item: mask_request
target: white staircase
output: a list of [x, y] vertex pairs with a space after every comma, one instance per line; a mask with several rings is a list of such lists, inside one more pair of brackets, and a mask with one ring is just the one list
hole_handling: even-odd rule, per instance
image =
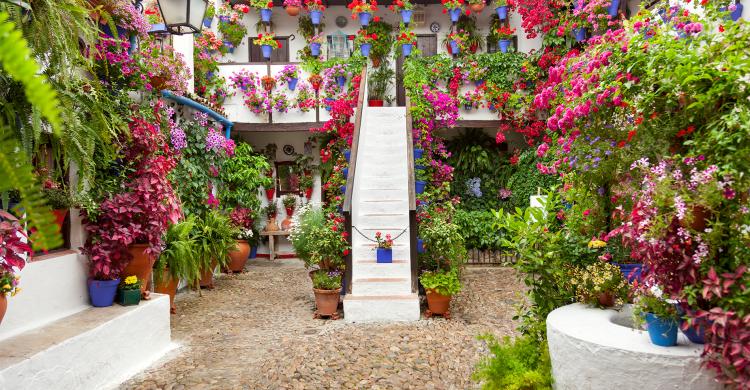
[[[352, 223], [362, 234], [352, 228], [352, 292], [344, 297], [345, 320], [350, 322], [411, 321], [419, 319], [420, 313], [418, 296], [412, 292], [410, 257], [410, 246], [406, 119], [405, 107], [370, 108], [365, 106], [361, 123], [354, 182], [352, 193]], [[401, 234], [394, 242], [392, 264], [380, 264], [376, 262], [375, 244], [363, 236], [373, 239], [377, 231], [396, 237]]]

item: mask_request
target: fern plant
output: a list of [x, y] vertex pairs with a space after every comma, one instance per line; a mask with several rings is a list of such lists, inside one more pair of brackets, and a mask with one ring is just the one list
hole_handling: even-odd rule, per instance
[[239, 234], [239, 230], [233, 225], [228, 217], [215, 210], [211, 210], [201, 218], [197, 220], [191, 235], [195, 239], [196, 245], [196, 258], [201, 271], [210, 269], [217, 264], [223, 268], [230, 262], [229, 253], [237, 248], [235, 239]]
[[196, 221], [194, 217], [190, 217], [185, 220], [175, 224], [171, 224], [165, 233], [164, 242], [165, 246], [154, 266], [154, 280], [158, 282], [163, 281], [184, 279], [190, 284], [200, 279], [201, 269], [197, 257], [196, 244], [196, 240], [192, 233], [196, 225]]

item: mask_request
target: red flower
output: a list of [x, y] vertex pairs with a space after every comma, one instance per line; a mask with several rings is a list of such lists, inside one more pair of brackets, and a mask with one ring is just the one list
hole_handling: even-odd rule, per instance
[[718, 30], [723, 33], [725, 30], [724, 26], [723, 25], [719, 25]]
[[348, 250], [350, 249], [344, 249], [343, 251], [343, 255], [346, 256], [348, 255], [350, 251]]

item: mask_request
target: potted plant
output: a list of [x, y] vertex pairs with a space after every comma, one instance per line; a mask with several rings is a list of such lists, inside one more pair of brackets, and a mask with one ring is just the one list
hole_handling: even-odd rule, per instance
[[414, 46], [417, 43], [416, 36], [410, 28], [406, 30], [401, 32], [396, 39], [396, 43], [400, 45], [402, 49], [402, 53], [404, 57], [408, 57], [411, 53]]
[[154, 280], [154, 292], [170, 295], [170, 310], [173, 315], [177, 312], [174, 301], [179, 281], [184, 280], [190, 285], [194, 285], [201, 278], [201, 268], [197, 256], [196, 240], [193, 234], [196, 224], [196, 218], [192, 216], [184, 220], [170, 225], [165, 234], [164, 243], [164, 248], [161, 252], [154, 266], [153, 276]]
[[205, 214], [202, 218], [196, 219], [196, 223], [191, 235], [196, 243], [196, 256], [201, 272], [201, 277], [199, 283], [200, 287], [214, 289], [214, 281], [213, 274], [217, 266], [223, 268], [227, 266], [230, 260], [229, 253], [236, 249], [236, 238], [239, 234], [238, 229], [233, 226], [229, 218], [216, 210], [211, 210]]
[[44, 181], [43, 186], [43, 193], [52, 212], [55, 218], [55, 222], [58, 227], [58, 231], [62, 231], [62, 226], [71, 206], [71, 200], [67, 189], [62, 185], [49, 179]]
[[323, 78], [319, 74], [315, 73], [317, 74], [312, 74], [308, 79], [312, 87], [315, 91], [319, 91], [322, 81], [323, 83]]
[[463, 0], [440, 0], [444, 8], [442, 13], [449, 13], [450, 17], [452, 23], [457, 23], [462, 12], [463, 5], [465, 1]]
[[8, 304], [7, 295], [15, 296], [22, 289], [18, 286], [20, 277], [17, 274], [26, 266], [26, 259], [30, 259], [33, 253], [31, 246], [23, 239], [26, 235], [16, 217], [0, 208], [0, 245], [3, 249], [3, 254], [0, 258], [0, 324], [6, 312]]
[[271, 232], [280, 230], [276, 221], [277, 213], [277, 206], [275, 202], [270, 202], [265, 208], [265, 214], [267, 218], [267, 224], [265, 228], [265, 231]]
[[266, 23], [270, 23], [272, 14], [273, 2], [268, 0], [251, 0], [250, 5], [254, 8], [258, 9], [260, 12], [261, 22]]
[[450, 319], [450, 303], [452, 296], [458, 293], [462, 288], [460, 280], [458, 276], [458, 269], [454, 267], [447, 271], [442, 270], [428, 271], [423, 272], [419, 278], [420, 282], [425, 289], [428, 305], [428, 309], [425, 314], [428, 318], [435, 314], [442, 315], [445, 319]]
[[261, 77], [261, 83], [264, 89], [268, 92], [269, 92], [273, 90], [276, 84], [276, 80], [273, 76], [265, 75]]
[[141, 299], [141, 281], [134, 275], [126, 277], [118, 286], [117, 295], [117, 302], [121, 305], [126, 306], [139, 304]]
[[508, 0], [497, 0], [496, 3], [497, 6], [495, 10], [500, 21], [506, 20], [508, 16], [508, 10], [510, 5]]
[[679, 327], [679, 314], [674, 303], [667, 302], [659, 296], [661, 290], [657, 287], [653, 287], [648, 290], [641, 288], [640, 293], [636, 298], [633, 314], [635, 323], [640, 326], [645, 322], [647, 326], [649, 337], [653, 344], [666, 347], [676, 345], [677, 335]]
[[388, 7], [391, 11], [400, 13], [401, 18], [403, 23], [408, 26], [411, 20], [412, 15], [414, 6], [410, 0], [397, 0]]
[[621, 273], [618, 267], [609, 263], [598, 261], [583, 268], [577, 268], [572, 271], [571, 283], [575, 286], [578, 301], [587, 304], [602, 308], [612, 307], [616, 304], [621, 304], [627, 297], [629, 290], [628, 283]]
[[383, 238], [381, 232], [377, 231], [375, 234], [376, 243], [376, 259], [377, 263], [392, 263], [392, 254], [393, 240], [390, 234], [386, 234]]
[[235, 239], [236, 243], [236, 248], [229, 252], [230, 261], [226, 268], [230, 272], [238, 273], [243, 272], [250, 253], [251, 247], [248, 240], [251, 240], [254, 236], [253, 225], [254, 221], [252, 211], [246, 208], [241, 207], [237, 207], [230, 212], [230, 219], [233, 225], [237, 230], [237, 235]]
[[304, 190], [304, 195], [308, 200], [308, 202], [311, 198], [312, 193], [314, 184], [313, 177], [311, 174], [305, 174], [301, 177], [300, 182], [300, 188]]
[[388, 57], [391, 51], [394, 42], [393, 31], [393, 27], [391, 24], [381, 21], [372, 21], [365, 29], [367, 34], [375, 35], [376, 39], [372, 41], [372, 47], [369, 53], [370, 58], [372, 61], [373, 67], [379, 67], [383, 59]]
[[[372, 14], [374, 14], [377, 10], [377, 4], [376, 0], [369, 0], [369, 4], [366, 0], [354, 0], [346, 7], [351, 10], [352, 14], [352, 19], [357, 19], [358, 17], [361, 26], [367, 26], [372, 18]], [[374, 20], [378, 20], [377, 16]]]
[[289, 229], [291, 225], [295, 207], [296, 205], [297, 197], [293, 195], [286, 195], [282, 201], [285, 208], [286, 213], [286, 217], [282, 223], [281, 227], [285, 231]]
[[466, 50], [467, 42], [467, 36], [464, 30], [458, 30], [448, 34], [446, 38], [449, 45], [448, 50], [450, 54], [457, 55], [462, 51]]
[[428, 172], [425, 170], [416, 170], [415, 173], [416, 180], [415, 181], [415, 192], [418, 194], [422, 194], [425, 190], [429, 176]]
[[479, 13], [485, 8], [486, 4], [485, 5], [485, 0], [467, 0], [469, 8], [472, 12]]
[[390, 89], [395, 73], [389, 66], [383, 66], [370, 73], [368, 81], [368, 106], [373, 107], [382, 107], [385, 100], [390, 103], [391, 98], [388, 92]]
[[298, 16], [300, 12], [302, 5], [302, 1], [300, 0], [284, 0], [283, 5], [288, 15], [293, 16]]
[[312, 273], [312, 282], [316, 305], [316, 310], [313, 317], [317, 319], [325, 316], [329, 316], [334, 320], [340, 319], [337, 311], [342, 285], [342, 275], [341, 271], [335, 270], [330, 271], [319, 269]]
[[297, 66], [293, 64], [288, 64], [290, 65], [285, 65], [283, 69], [276, 75], [276, 79], [284, 81], [287, 85], [290, 90], [295, 90], [299, 79], [299, 71]]
[[[318, 57], [320, 54], [320, 49], [324, 39], [323, 35], [316, 34], [309, 39], [310, 50], [313, 57]], [[320, 77], [318, 74], [311, 75], [309, 80], [315, 89], [318, 90], [320, 83], [313, 83], [312, 77], [316, 75]], [[316, 87], [317, 84], [317, 89]]]
[[275, 34], [271, 32], [272, 33], [262, 33], [258, 34], [258, 38], [253, 40], [253, 43], [256, 45], [261, 46], [262, 54], [266, 60], [270, 60], [271, 55], [273, 49], [278, 49], [282, 47], [282, 45], [280, 41], [275, 40]]
[[247, 34], [247, 29], [245, 25], [241, 23], [241, 14], [229, 9], [225, 6], [221, 7], [219, 15], [219, 22], [218, 29], [222, 36], [226, 49], [228, 53], [233, 53], [235, 49]]
[[515, 33], [515, 28], [511, 28], [508, 26], [502, 26], [495, 30], [495, 35], [498, 41], [498, 47], [502, 53], [506, 53], [509, 46], [512, 41], [512, 38]]
[[361, 29], [357, 31], [356, 36], [354, 40], [355, 47], [359, 47], [362, 56], [367, 57], [370, 55], [370, 51], [372, 47], [373, 42], [377, 40], [377, 34], [368, 34], [366, 30]]
[[151, 90], [159, 93], [165, 89], [180, 93], [187, 91], [187, 82], [189, 71], [181, 53], [177, 52], [170, 45], [163, 45], [153, 40], [141, 45], [139, 55], [141, 65], [147, 72], [149, 82], [146, 87], [151, 86]]
[[206, 9], [206, 11], [202, 22], [204, 27], [206, 28], [210, 28], [212, 24], [213, 19], [215, 15], [216, 11], [213, 3], [209, 3]]
[[321, 21], [322, 17], [322, 13], [325, 9], [325, 7], [322, 0], [304, 0], [305, 7], [310, 14], [311, 21], [313, 25], [319, 25]]
[[460, 291], [461, 287], [459, 276], [459, 268], [465, 260], [466, 256], [465, 242], [460, 232], [459, 226], [449, 220], [447, 211], [434, 213], [429, 220], [420, 224], [420, 235], [423, 240], [425, 253], [421, 255], [420, 261], [426, 269], [419, 278], [420, 282], [425, 289], [428, 304], [427, 317], [437, 314], [442, 315], [446, 318], [450, 318], [450, 303], [451, 297]]

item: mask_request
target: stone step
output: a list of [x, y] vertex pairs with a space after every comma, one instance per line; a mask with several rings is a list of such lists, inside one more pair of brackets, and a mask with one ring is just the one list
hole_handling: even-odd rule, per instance
[[416, 294], [408, 293], [409, 294], [372, 296], [347, 294], [343, 300], [345, 316], [345, 321], [350, 322], [380, 322], [403, 321], [414, 321], [419, 320], [420, 316], [419, 298]]
[[371, 227], [380, 226], [408, 226], [409, 222], [409, 215], [400, 213], [386, 214], [378, 214], [363, 212], [359, 209], [355, 209], [353, 222], [355, 226]]
[[357, 295], [369, 295], [373, 296], [394, 295], [402, 295], [411, 293], [411, 282], [409, 277], [394, 278], [388, 277], [382, 278], [353, 278], [352, 287], [352, 294]]
[[353, 271], [352, 276], [354, 280], [360, 279], [377, 278], [409, 278], [411, 274], [411, 265], [409, 261], [405, 260], [396, 260], [394, 259], [392, 263], [378, 263], [373, 259], [368, 260], [357, 260], [353, 262]]
[[372, 214], [397, 214], [408, 208], [408, 201], [404, 199], [400, 200], [385, 201], [360, 201], [356, 210], [361, 213]]

